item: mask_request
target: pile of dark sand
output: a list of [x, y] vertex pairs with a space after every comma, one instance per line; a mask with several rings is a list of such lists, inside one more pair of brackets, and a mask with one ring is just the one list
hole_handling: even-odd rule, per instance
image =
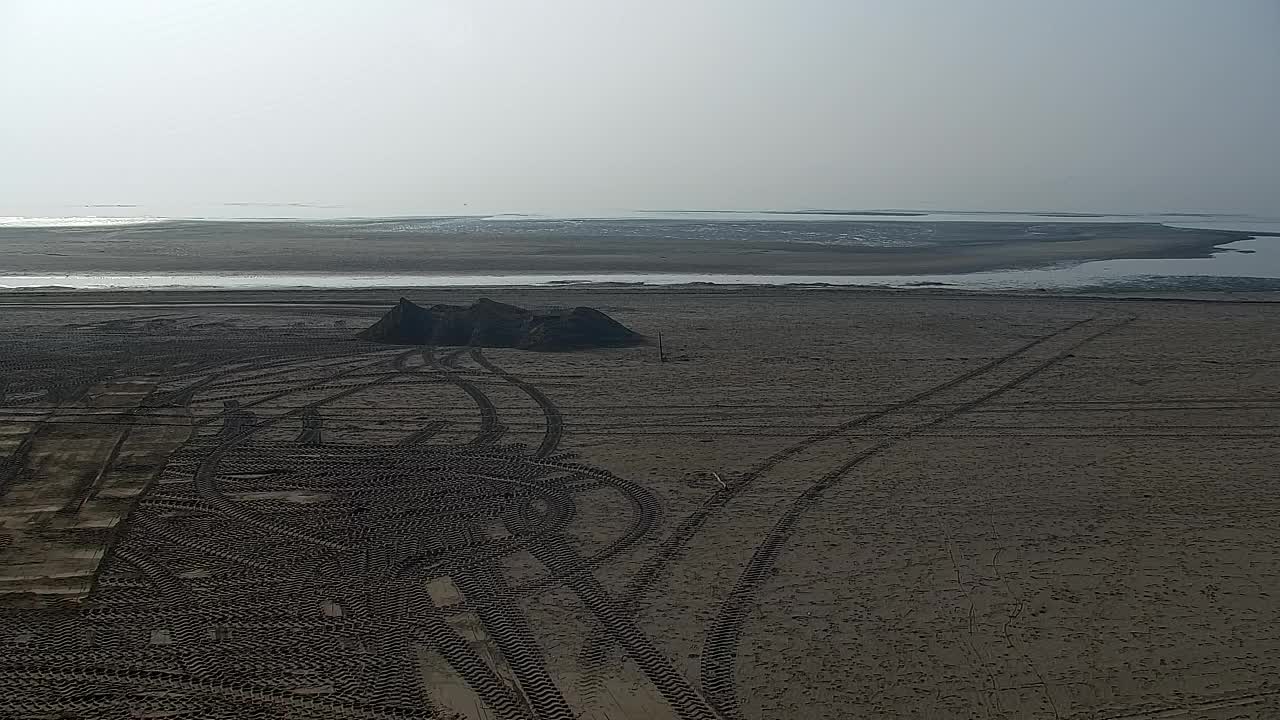
[[593, 308], [578, 307], [566, 311], [540, 314], [518, 307], [482, 298], [470, 306], [440, 305], [424, 308], [402, 297], [398, 304], [372, 326], [356, 335], [361, 339], [382, 343], [409, 345], [500, 347], [545, 351], [562, 351], [601, 347], [620, 347], [641, 343], [644, 337]]

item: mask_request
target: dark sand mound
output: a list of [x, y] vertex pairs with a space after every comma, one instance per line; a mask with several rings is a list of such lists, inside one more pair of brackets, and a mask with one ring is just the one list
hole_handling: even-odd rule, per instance
[[578, 307], [567, 311], [543, 314], [482, 298], [470, 306], [440, 305], [424, 308], [402, 297], [399, 302], [375, 324], [357, 335], [360, 339], [392, 344], [495, 347], [505, 347], [544, 351], [561, 351], [600, 347], [617, 347], [637, 344], [643, 341], [643, 337], [599, 311], [586, 307]]

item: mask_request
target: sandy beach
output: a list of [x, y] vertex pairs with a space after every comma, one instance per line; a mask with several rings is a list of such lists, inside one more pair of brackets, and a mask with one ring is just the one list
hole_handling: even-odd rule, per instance
[[[593, 306], [665, 345], [666, 363], [654, 346], [562, 353], [372, 345], [351, 339], [395, 301], [395, 293], [75, 293], [4, 296], [0, 578], [3, 714], [25, 718], [86, 709], [280, 717], [777, 718], [809, 717], [1200, 718], [1268, 717], [1280, 712], [1275, 605], [1280, 548], [1271, 484], [1276, 460], [1279, 304], [1198, 299], [1137, 300], [792, 289], [600, 289], [484, 291], [525, 307]], [[422, 303], [474, 301], [474, 290], [415, 292]]]

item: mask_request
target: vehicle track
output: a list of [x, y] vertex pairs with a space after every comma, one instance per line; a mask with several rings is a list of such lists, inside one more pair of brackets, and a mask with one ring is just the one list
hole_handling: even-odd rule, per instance
[[212, 557], [266, 573], [277, 573], [279, 569], [258, 561], [237, 556], [209, 543], [184, 537], [178, 532], [171, 530], [161, 519], [140, 513], [141, 517], [135, 518], [134, 523], [138, 528], [171, 544], [185, 546], [199, 553]]
[[661, 541], [654, 555], [636, 574], [620, 601], [631, 606], [648, 592], [665, 567], [682, 553], [689, 542], [709, 519], [758, 478], [785, 460], [799, 454], [812, 446], [946, 391], [986, 372], [1094, 319], [1086, 318], [1058, 330], [1032, 340], [1003, 355], [916, 394], [808, 436], [768, 457], [740, 476], [726, 481], [724, 487], [715, 492], [692, 513], [684, 518], [669, 535]]
[[[194, 437], [172, 454], [157, 483], [146, 490], [107, 557], [87, 606], [45, 622], [29, 648], [17, 650], [25, 676], [12, 707], [48, 709], [49, 713], [114, 708], [107, 713], [221, 713], [244, 717], [424, 717], [429, 714], [412, 645], [416, 640], [429, 643], [498, 716], [514, 718], [573, 718], [520, 607], [520, 599], [570, 581], [587, 597], [617, 642], [642, 659], [648, 675], [676, 705], [687, 700], [688, 681], [677, 675], [630, 618], [609, 617], [617, 608], [598, 585], [577, 576], [654, 533], [661, 509], [647, 489], [555, 453], [565, 425], [557, 407], [528, 382], [502, 372], [478, 351], [471, 356], [492, 381], [519, 387], [543, 410], [540, 449], [496, 443], [506, 430], [489, 398], [479, 402], [482, 441], [456, 446], [426, 445], [432, 425], [415, 432], [413, 442], [388, 447], [337, 441], [317, 446], [321, 408], [376, 385], [424, 372], [406, 361], [417, 348], [389, 357], [341, 359], [320, 378], [295, 365], [268, 371], [290, 376], [252, 404], [228, 397], [218, 433]], [[629, 499], [634, 517], [621, 536], [586, 560], [574, 550], [533, 582], [510, 586], [495, 564], [506, 555], [557, 539], [575, 518], [577, 492], [609, 486]], [[475, 612], [516, 676], [521, 692], [512, 692], [448, 622]], [[422, 582], [451, 573], [467, 599], [455, 606], [435, 609]], [[236, 380], [178, 388], [181, 401], [207, 403], [238, 388]], [[246, 408], [327, 385], [325, 397], [293, 407], [272, 406], [257, 417]], [[435, 367], [443, 381], [480, 388], [457, 364], [462, 348]], [[296, 441], [263, 441], [261, 432], [297, 416], [304, 429]], [[48, 672], [66, 671], [45, 683], [64, 688], [53, 700], [37, 692]], [[152, 628], [151, 643], [137, 647], [137, 628]], [[702, 717], [707, 704], [699, 699], [682, 717]], [[0, 630], [9, 630], [10, 617], [0, 611]], [[137, 693], [142, 688], [162, 691], [154, 696]], [[117, 672], [101, 675], [104, 661]], [[385, 371], [356, 378], [376, 366]], [[350, 650], [352, 662], [336, 661]]]
[[[277, 355], [267, 355], [251, 358], [222, 367], [191, 384], [175, 390], [157, 394], [154, 402], [155, 406], [170, 405], [187, 406], [196, 394], [203, 390], [228, 384], [239, 385], [266, 378], [301, 371], [300, 365], [306, 362], [308, 358], [291, 355], [281, 360]], [[307, 368], [324, 367], [329, 365], [350, 362], [352, 358], [360, 355], [367, 354], [367, 350], [345, 350], [338, 353], [320, 353], [325, 362], [307, 365]], [[228, 383], [225, 379], [231, 376], [239, 376], [244, 373], [257, 373], [244, 377], [237, 377]]]
[[[743, 718], [738, 706], [735, 679], [735, 665], [742, 628], [750, 611], [755, 593], [769, 576], [778, 556], [795, 530], [799, 519], [820, 500], [826, 490], [842, 481], [855, 467], [912, 436], [914, 430], [905, 430], [859, 452], [809, 486], [784, 512], [754, 553], [720, 608], [704, 639], [700, 662], [700, 681], [709, 701], [725, 719], [734, 720]], [[950, 408], [918, 426], [916, 430], [941, 425], [957, 416], [1023, 384], [1067, 358], [1072, 351], [1131, 322], [1133, 317], [1107, 325], [1033, 366], [1024, 372], [971, 400]]]
[[410, 446], [422, 444], [427, 442], [451, 424], [446, 420], [434, 420], [426, 423], [419, 429], [401, 439], [397, 444], [401, 446]]
[[227, 684], [218, 682], [193, 680], [174, 676], [162, 671], [148, 671], [108, 666], [92, 668], [44, 668], [16, 669], [7, 673], [15, 680], [29, 680], [41, 684], [62, 682], [70, 686], [84, 683], [152, 687], [206, 695], [237, 704], [265, 705], [294, 713], [320, 714], [326, 717], [349, 718], [365, 720], [427, 720], [422, 713], [411, 710], [395, 710], [384, 706], [335, 701], [316, 700], [263, 685], [245, 683]]
[[[303, 541], [318, 547], [341, 551], [348, 549], [344, 545], [313, 537], [308, 534], [258, 519], [221, 495], [217, 488], [216, 477], [218, 466], [229, 450], [246, 441], [255, 433], [307, 410], [354, 394], [388, 381], [399, 373], [392, 372], [364, 383], [332, 394], [313, 403], [266, 418], [246, 429], [220, 438], [220, 442], [197, 466], [193, 481], [202, 498], [215, 507], [220, 515], [247, 524], [276, 535]], [[281, 396], [296, 391], [288, 390], [280, 392]]]
[[525, 392], [539, 407], [544, 415], [546, 427], [543, 440], [534, 453], [536, 457], [544, 458], [555, 453], [563, 436], [563, 417], [559, 408], [543, 393], [535, 386], [508, 372], [488, 359], [479, 348], [473, 348], [470, 354], [473, 360], [484, 369], [500, 377]]
[[658, 649], [636, 623], [633, 614], [612, 599], [577, 555], [569, 541], [560, 536], [549, 536], [531, 549], [536, 557], [564, 581], [610, 636], [620, 643], [642, 672], [681, 720], [715, 720], [717, 716], [710, 705]]
[[441, 360], [437, 359], [433, 348], [429, 347], [422, 351], [424, 360], [427, 366], [437, 371], [448, 381], [457, 386], [470, 396], [480, 411], [480, 428], [478, 433], [469, 444], [476, 445], [495, 445], [505, 433], [506, 429], [499, 420], [496, 407], [487, 395], [473, 382], [463, 377], [456, 367], [457, 358], [466, 348], [460, 348], [450, 352]]
[[423, 607], [417, 626], [420, 638], [439, 653], [500, 720], [527, 720], [530, 716], [524, 710], [520, 702], [487, 664], [476, 655], [465, 639], [449, 626], [438, 612], [429, 607]]
[[547, 671], [543, 652], [538, 646], [527, 620], [513, 602], [514, 596], [494, 567], [486, 562], [457, 573], [452, 576], [467, 600], [469, 606], [479, 618], [510, 668], [534, 716], [540, 720], [573, 720], [575, 716]]
[[[984, 374], [1096, 319], [1091, 317], [1073, 322], [1055, 331], [1033, 339], [1000, 356], [989, 360], [944, 382], [930, 387], [903, 400], [891, 403], [808, 436], [771, 455], [738, 477], [729, 479], [694, 511], [683, 519], [658, 545], [654, 552], [633, 577], [618, 601], [633, 614], [638, 603], [653, 587], [668, 565], [680, 557], [695, 536], [707, 522], [760, 477], [784, 461], [803, 452], [813, 446], [878, 420], [890, 414], [916, 405]], [[598, 633], [592, 633], [585, 642], [579, 656], [579, 663], [587, 677], [594, 677], [605, 664], [611, 649], [610, 641]]]
[[[165, 568], [142, 554], [137, 542], [128, 548], [117, 546], [114, 550], [114, 557], [135, 567], [143, 574], [149, 584], [160, 592], [166, 604], [175, 607], [181, 607], [190, 603], [192, 596], [188, 588]], [[199, 628], [184, 617], [170, 625], [176, 641], [190, 645], [198, 641]], [[179, 661], [184, 668], [196, 678], [207, 675], [207, 665], [198, 659], [182, 656]]]
[[32, 446], [35, 428], [33, 426], [24, 436], [11, 453], [0, 460], [0, 492], [4, 491], [9, 483], [17, 479], [26, 465], [28, 455]]
[[[530, 700], [543, 711], [538, 715], [551, 718], [572, 717], [553, 683], [535, 673], [530, 676], [528, 665], [530, 657], [520, 651], [527, 648], [527, 636], [519, 632], [519, 624], [507, 615], [489, 616], [489, 622], [494, 626], [493, 635], [503, 648], [504, 653], [516, 659], [512, 666], [522, 668], [522, 683], [532, 688]], [[469, 683], [483, 690], [486, 680], [478, 674], [471, 659], [457, 655], [456, 648], [449, 660], [467, 678]], [[196, 472], [197, 487], [202, 479], [210, 476], [210, 460], [216, 461], [235, 442], [223, 442]], [[490, 459], [499, 467], [513, 464], [513, 458], [498, 456]], [[439, 626], [432, 632], [438, 643], [448, 649], [450, 642], [448, 638], [442, 638]], [[495, 707], [502, 708], [504, 703], [500, 697], [488, 692], [489, 700]], [[457, 514], [464, 516], [481, 516], [485, 513], [462, 509]], [[556, 504], [548, 497], [548, 512], [552, 513]], [[313, 405], [321, 405], [337, 398], [330, 396]], [[364, 388], [360, 386], [343, 391], [339, 394], [346, 394]], [[251, 433], [242, 433], [236, 440], [242, 442]], [[277, 422], [285, 416], [272, 417], [270, 422]], [[302, 413], [306, 411], [300, 408], [288, 414]], [[496, 420], [496, 411], [487, 414]], [[254, 427], [251, 432], [259, 430], [266, 425]], [[202, 496], [209, 493], [202, 491]]]
[[[651, 535], [661, 523], [662, 510], [656, 496], [642, 485], [616, 476], [607, 471], [576, 463], [549, 458], [543, 459], [532, 458], [524, 461], [525, 465], [547, 471], [561, 472], [572, 478], [583, 477], [591, 479], [591, 484], [612, 487], [627, 499], [632, 509], [631, 523], [625, 532], [598, 552], [582, 561], [585, 568], [595, 568]], [[553, 571], [516, 589], [523, 596], [537, 595], [564, 581], [562, 575]], [[473, 458], [482, 462], [504, 463], [505, 458], [479, 455]], [[569, 494], [563, 488], [556, 488], [549, 494], [550, 499]], [[558, 532], [558, 528], [543, 525], [541, 531]], [[503, 478], [493, 478], [497, 481], [517, 483], [522, 481]], [[565, 480], [559, 484], [565, 485], [569, 482]]]
[[[296, 387], [292, 387], [266, 395], [251, 402], [241, 404], [237, 402], [237, 406], [242, 409], [259, 406], [289, 395], [296, 394], [322, 386], [386, 361], [386, 357], [380, 357], [375, 360], [342, 370], [304, 383]], [[389, 375], [384, 374], [376, 377], [371, 381], [367, 381], [357, 386], [362, 388], [385, 382]], [[216, 418], [208, 418], [195, 422], [197, 427], [211, 423]], [[299, 408], [294, 408], [288, 415], [296, 414], [297, 410], [316, 405], [316, 403], [310, 403]]]

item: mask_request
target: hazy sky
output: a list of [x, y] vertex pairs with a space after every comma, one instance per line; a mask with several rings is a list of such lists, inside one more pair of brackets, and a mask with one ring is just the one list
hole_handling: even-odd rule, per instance
[[377, 0], [327, 1], [0, 0], [0, 214], [71, 214], [83, 204], [136, 203], [159, 215], [201, 214], [225, 202], [308, 203], [338, 206], [331, 214], [675, 208], [910, 207], [990, 209], [1280, 211], [1280, 0]]

